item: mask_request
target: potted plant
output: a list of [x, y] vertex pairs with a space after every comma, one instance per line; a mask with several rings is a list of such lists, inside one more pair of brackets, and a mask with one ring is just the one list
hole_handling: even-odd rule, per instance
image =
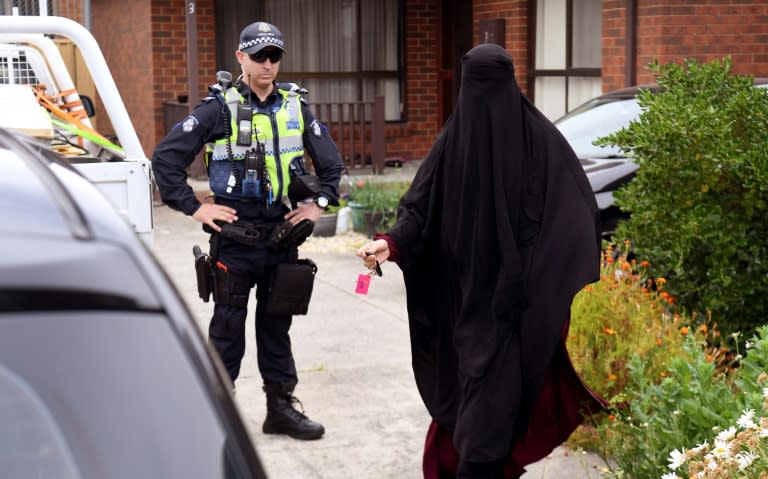
[[334, 236], [336, 232], [338, 212], [340, 208], [346, 206], [348, 200], [342, 199], [339, 200], [339, 206], [329, 206], [327, 210], [318, 220], [315, 224], [312, 235], [316, 237], [327, 237]]
[[353, 230], [367, 234], [370, 238], [378, 231], [385, 231], [393, 225], [396, 219], [396, 212], [400, 199], [407, 190], [411, 183], [405, 181], [393, 182], [376, 182], [369, 179], [361, 179], [354, 183], [349, 192], [349, 203], [352, 213]]

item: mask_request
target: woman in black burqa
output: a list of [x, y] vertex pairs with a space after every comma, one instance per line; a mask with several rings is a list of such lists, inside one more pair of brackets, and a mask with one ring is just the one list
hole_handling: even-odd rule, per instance
[[598, 279], [600, 251], [599, 214], [591, 188], [573, 151], [557, 129], [524, 97], [515, 80], [513, 61], [502, 47], [485, 43], [470, 50], [462, 59], [462, 79], [457, 105], [401, 201], [395, 227], [356, 251], [369, 268], [388, 259], [400, 265], [406, 285], [413, 367], [418, 390], [433, 420], [426, 439], [423, 468], [425, 478], [510, 478], [522, 475], [524, 466], [547, 455], [570, 435], [587, 413], [599, 410], [604, 404], [580, 382], [564, 348], [572, 298], [585, 285]]

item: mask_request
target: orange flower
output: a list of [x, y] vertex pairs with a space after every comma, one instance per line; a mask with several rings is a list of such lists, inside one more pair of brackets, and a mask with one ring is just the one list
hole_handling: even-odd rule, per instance
[[611, 381], [615, 381], [617, 379], [617, 375], [613, 373], [610, 373], [608, 376], [608, 380]]
[[705, 357], [706, 361], [708, 362], [712, 362], [713, 360], [713, 356], [709, 354], [708, 353]]
[[666, 299], [671, 295], [665, 291], [663, 291], [658, 294], [663, 298]]
[[656, 279], [657, 284], [662, 285], [666, 283], [666, 279], [662, 277], [660, 277]]
[[609, 327], [605, 327], [604, 330], [604, 332], [610, 336], [616, 334], [616, 331], [613, 329]]
[[613, 421], [615, 420], [615, 416], [611, 414], [611, 415], [608, 416], [609, 421]]
[[686, 326], [685, 326], [680, 329], [680, 333], [683, 335], [687, 335], [689, 332], [689, 328]]
[[640, 266], [647, 268], [649, 266], [649, 262], [644, 260], [640, 264]]
[[667, 299], [667, 302], [671, 305], [675, 304], [676, 300], [675, 296], [669, 295]]
[[699, 329], [702, 333], [706, 334], [708, 332], [708, 328], [706, 324], [702, 324]]
[[625, 271], [627, 271], [631, 269], [631, 265], [625, 261], [621, 265], [621, 269]]
[[656, 345], [660, 346], [664, 343], [663, 342], [661, 338], [657, 338], [656, 341]]

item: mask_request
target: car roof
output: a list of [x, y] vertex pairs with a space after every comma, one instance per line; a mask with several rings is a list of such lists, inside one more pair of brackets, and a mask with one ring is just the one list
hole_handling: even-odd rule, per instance
[[[640, 90], [644, 90], [659, 91], [661, 88], [656, 84], [642, 84], [618, 89], [602, 94], [597, 98], [608, 100], [621, 100], [634, 98]], [[753, 84], [757, 86], [768, 86], [768, 77], [755, 77], [753, 80]]]

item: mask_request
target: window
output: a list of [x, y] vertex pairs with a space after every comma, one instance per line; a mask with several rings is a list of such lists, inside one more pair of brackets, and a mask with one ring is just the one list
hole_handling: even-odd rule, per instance
[[401, 120], [403, 92], [403, 70], [400, 64], [401, 0], [265, 0], [265, 20], [280, 28], [286, 42], [287, 55], [283, 57], [278, 80], [296, 82], [310, 91], [308, 98], [313, 103], [370, 101], [379, 94], [385, 97], [385, 117], [387, 121]]
[[534, 98], [536, 106], [550, 119], [556, 119], [587, 100], [601, 93], [601, 19], [602, 9], [601, 0], [537, 0], [535, 16], [535, 35]]
[[[13, 12], [13, 7], [18, 8], [18, 15], [39, 15], [42, 13], [46, 13], [40, 11], [41, 2], [38, 0], [0, 0], [0, 14], [5, 15], [11, 15]], [[55, 15], [55, 4], [54, 0], [47, 0], [44, 4], [48, 15]]]

